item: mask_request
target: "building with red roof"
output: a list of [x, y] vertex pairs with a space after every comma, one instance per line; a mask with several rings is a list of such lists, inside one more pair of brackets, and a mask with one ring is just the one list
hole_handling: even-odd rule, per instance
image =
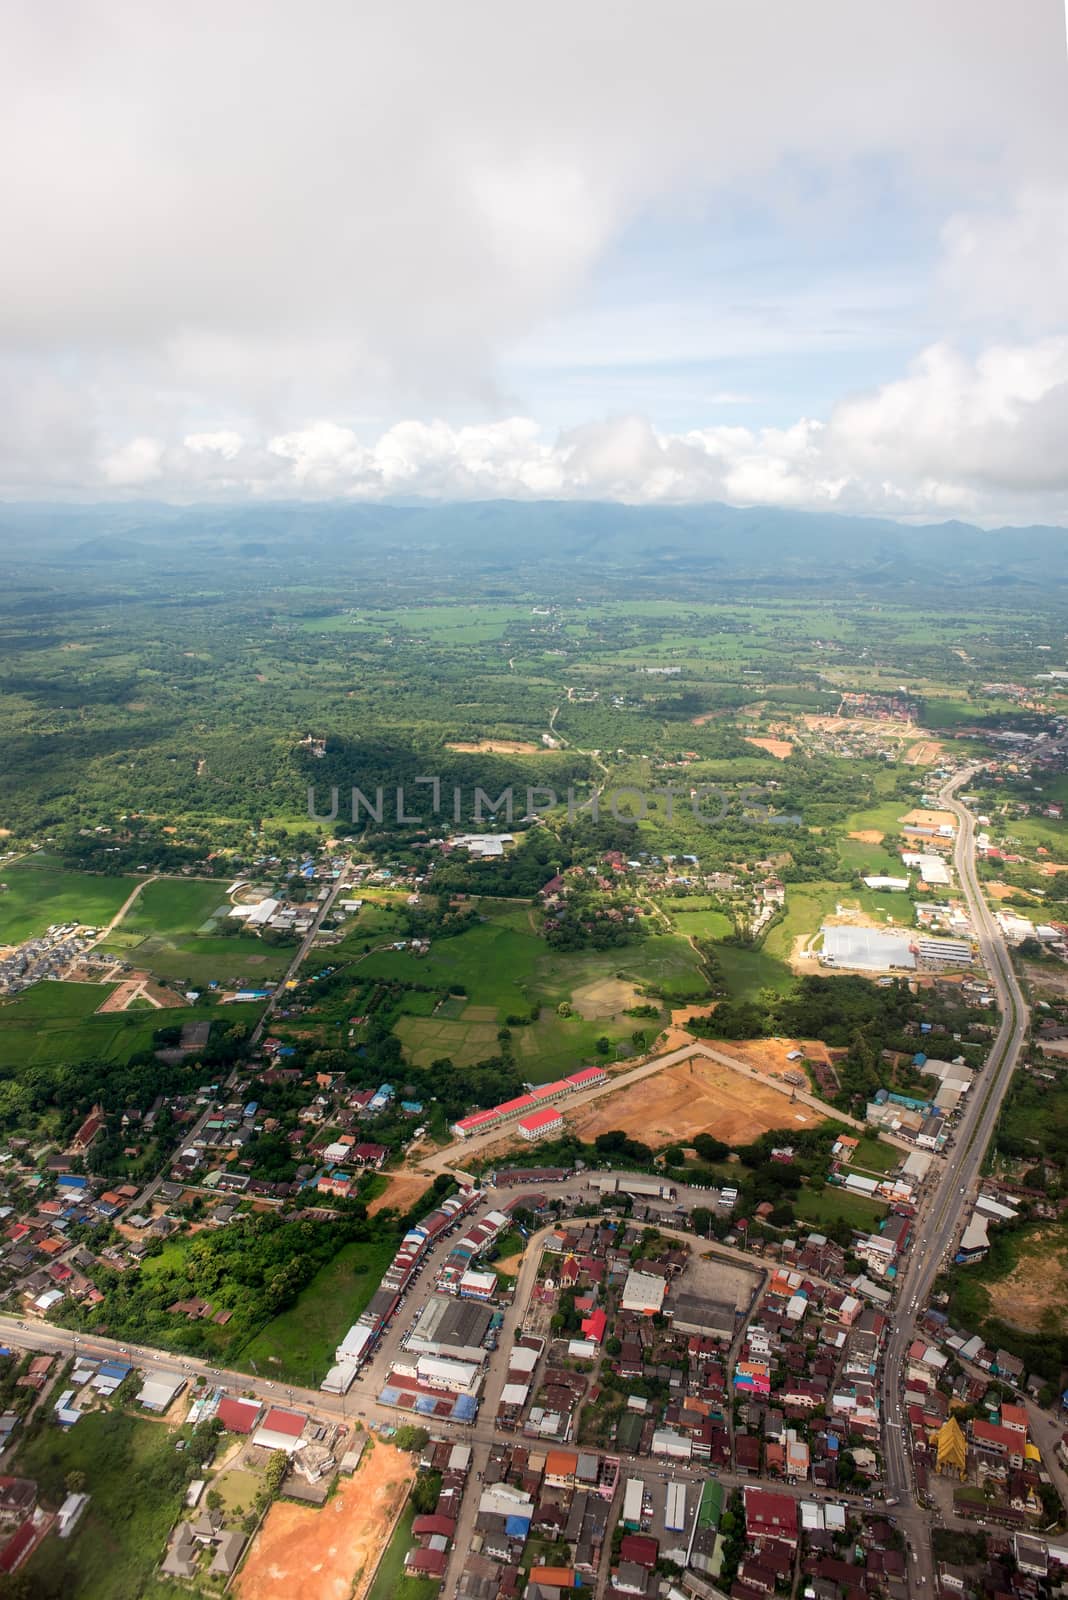
[[745, 1486], [743, 1490], [747, 1540], [772, 1538], [796, 1545], [798, 1536], [798, 1518], [797, 1501], [790, 1496], [754, 1486]]
[[294, 1451], [303, 1434], [307, 1421], [307, 1416], [273, 1406], [266, 1414], [253, 1436], [252, 1443], [270, 1450], [284, 1450], [288, 1455]]
[[602, 1343], [606, 1331], [607, 1319], [605, 1310], [601, 1307], [596, 1307], [581, 1323], [581, 1331], [584, 1337], [593, 1340], [598, 1344]]
[[547, 1107], [520, 1119], [518, 1125], [518, 1131], [521, 1137], [529, 1141], [533, 1141], [551, 1134], [562, 1133], [565, 1125], [562, 1114], [554, 1107]]
[[244, 1435], [250, 1434], [255, 1426], [262, 1408], [259, 1403], [225, 1396], [219, 1403], [216, 1414], [226, 1431]]

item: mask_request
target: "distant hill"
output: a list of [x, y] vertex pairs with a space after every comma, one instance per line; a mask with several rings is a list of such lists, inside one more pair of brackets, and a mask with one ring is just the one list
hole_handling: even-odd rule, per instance
[[21, 567], [110, 568], [114, 580], [123, 567], [173, 576], [241, 571], [253, 586], [302, 573], [313, 581], [325, 576], [401, 570], [410, 577], [456, 577], [462, 573], [553, 578], [575, 588], [614, 588], [621, 577], [642, 578], [658, 591], [750, 582], [797, 591], [845, 583], [874, 591], [1002, 588], [1047, 590], [1068, 585], [1068, 530], [1051, 527], [980, 529], [957, 521], [912, 528], [883, 519], [713, 504], [682, 507], [637, 507], [602, 503], [493, 501], [426, 505], [311, 503], [184, 507], [143, 503], [88, 506], [0, 505], [0, 538]]

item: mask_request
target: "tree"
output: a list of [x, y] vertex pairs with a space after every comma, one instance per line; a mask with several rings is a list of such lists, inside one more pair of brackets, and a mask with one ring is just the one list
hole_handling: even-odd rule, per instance
[[84, 1490], [86, 1479], [86, 1474], [82, 1469], [74, 1468], [67, 1472], [64, 1479], [65, 1488], [69, 1494], [77, 1494]]
[[612, 1043], [610, 1038], [605, 1035], [600, 1035], [596, 1041], [595, 1047], [598, 1053], [602, 1055], [609, 1055], [612, 1051]]
[[730, 1153], [730, 1146], [707, 1133], [699, 1133], [694, 1138], [692, 1142], [699, 1158], [707, 1162], [720, 1162], [726, 1160]]
[[409, 1424], [403, 1424], [397, 1429], [392, 1442], [396, 1448], [414, 1453], [422, 1451], [428, 1442], [430, 1437], [427, 1429]]

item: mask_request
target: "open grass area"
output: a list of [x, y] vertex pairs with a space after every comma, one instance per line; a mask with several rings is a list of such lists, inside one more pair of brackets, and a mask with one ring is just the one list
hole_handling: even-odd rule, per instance
[[388, 1239], [365, 1243], [348, 1243], [329, 1264], [322, 1268], [290, 1308], [273, 1318], [232, 1360], [243, 1368], [316, 1388], [334, 1362], [334, 1351], [351, 1324], [356, 1321], [377, 1288], [382, 1274], [394, 1254], [395, 1240]]
[[763, 949], [752, 949], [719, 943], [715, 949], [715, 960], [731, 999], [742, 1000], [754, 999], [762, 988], [768, 988], [780, 993], [786, 993], [794, 986], [796, 979], [785, 963]]
[[840, 1186], [828, 1184], [821, 1192], [804, 1188], [794, 1203], [795, 1214], [800, 1219], [825, 1228], [841, 1222], [859, 1230], [873, 1231], [886, 1214], [887, 1208], [884, 1203], [870, 1200], [863, 1196], [852, 1194]]
[[281, 976], [293, 954], [293, 947], [269, 945], [253, 934], [221, 935], [190, 932], [159, 936], [153, 935], [131, 944], [129, 933], [123, 933], [120, 941], [100, 947], [139, 968], [145, 968], [161, 979], [178, 980], [199, 989], [215, 983], [221, 988], [264, 987]]
[[143, 937], [195, 932], [218, 911], [229, 912], [225, 881], [162, 878], [146, 885], [120, 924], [123, 934], [138, 934]]
[[119, 909], [140, 880], [134, 877], [112, 877], [66, 870], [54, 857], [41, 853], [0, 868], [0, 883], [6, 886], [0, 891], [0, 945], [16, 944], [42, 933], [52, 924], [75, 921], [93, 927], [105, 926]]
[[905, 1159], [902, 1151], [872, 1135], [864, 1135], [860, 1140], [853, 1160], [850, 1165], [853, 1170], [864, 1169], [872, 1173], [882, 1173], [892, 1171]]
[[400, 1515], [389, 1543], [384, 1552], [366, 1600], [431, 1600], [440, 1587], [430, 1578], [405, 1576], [404, 1559], [413, 1542], [412, 1528], [415, 1512], [409, 1503]]
[[164, 1553], [167, 1533], [181, 1506], [186, 1484], [183, 1457], [174, 1450], [174, 1434], [166, 1427], [113, 1411], [86, 1415], [69, 1433], [49, 1423], [22, 1445], [13, 1471], [37, 1481], [42, 1500], [57, 1507], [65, 1497], [64, 1477], [73, 1470], [81, 1471], [92, 1498], [80, 1524], [69, 1541], [50, 1535], [31, 1558], [24, 1570], [36, 1593], [76, 1596], [78, 1600], [130, 1600], [178, 1593], [152, 1576]]
[[677, 910], [671, 913], [673, 921], [679, 933], [685, 937], [694, 937], [702, 940], [723, 938], [732, 932], [732, 924], [729, 917], [722, 911], [715, 909], [701, 909], [697, 910]]
[[909, 810], [909, 803], [898, 799], [892, 799], [848, 815], [841, 824], [843, 833], [857, 832], [871, 830], [886, 833], [900, 833], [902, 816]]
[[[498, 1053], [497, 1029], [511, 1016], [529, 1016], [538, 1008], [536, 1021], [513, 1027], [512, 1049], [526, 1078], [543, 1082], [595, 1056], [597, 1040], [603, 1036], [632, 1054], [631, 1035], [641, 1029], [651, 1041], [665, 1018], [637, 1020], [625, 1014], [646, 988], [663, 993], [668, 1002], [705, 990], [699, 959], [684, 937], [675, 934], [655, 935], [609, 951], [555, 952], [531, 929], [527, 904], [494, 905], [483, 901], [480, 907], [487, 920], [457, 936], [435, 942], [426, 957], [394, 950], [376, 952], [353, 967], [354, 980], [390, 979], [433, 986], [435, 995], [410, 991], [400, 1002], [402, 1013], [395, 1028], [412, 1063], [423, 1068], [446, 1056], [459, 1066], [469, 1066]], [[561, 1018], [556, 1010], [562, 1001], [574, 1002], [575, 1014]], [[440, 1003], [441, 991], [461, 991]]]
[[56, 983], [44, 980], [0, 1007], [0, 1068], [40, 1064], [76, 1064], [93, 1058], [125, 1063], [137, 1052], [154, 1049], [154, 1035], [160, 1027], [181, 1026], [184, 1022], [223, 1019], [230, 1025], [240, 1022], [254, 1024], [263, 1008], [261, 1003], [214, 1007], [180, 1008], [95, 1015], [97, 1008], [112, 990], [108, 985]]

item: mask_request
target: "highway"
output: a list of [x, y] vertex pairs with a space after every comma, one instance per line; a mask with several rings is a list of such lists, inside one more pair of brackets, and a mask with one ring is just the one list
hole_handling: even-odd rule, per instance
[[925, 1516], [908, 1503], [914, 1499], [906, 1419], [902, 1399], [908, 1351], [935, 1279], [951, 1249], [974, 1186], [1029, 1025], [1029, 1013], [1002, 936], [981, 892], [975, 869], [975, 817], [955, 796], [977, 771], [973, 766], [951, 777], [939, 794], [939, 806], [953, 812], [959, 823], [953, 860], [983, 962], [996, 993], [1002, 1020], [983, 1073], [977, 1079], [947, 1155], [939, 1183], [923, 1215], [917, 1219], [914, 1242], [898, 1284], [898, 1299], [883, 1369], [883, 1412], [887, 1494], [902, 1498], [901, 1524], [908, 1524], [919, 1559], [912, 1569], [913, 1576], [930, 1585], [933, 1580], [929, 1543], [924, 1533]]

